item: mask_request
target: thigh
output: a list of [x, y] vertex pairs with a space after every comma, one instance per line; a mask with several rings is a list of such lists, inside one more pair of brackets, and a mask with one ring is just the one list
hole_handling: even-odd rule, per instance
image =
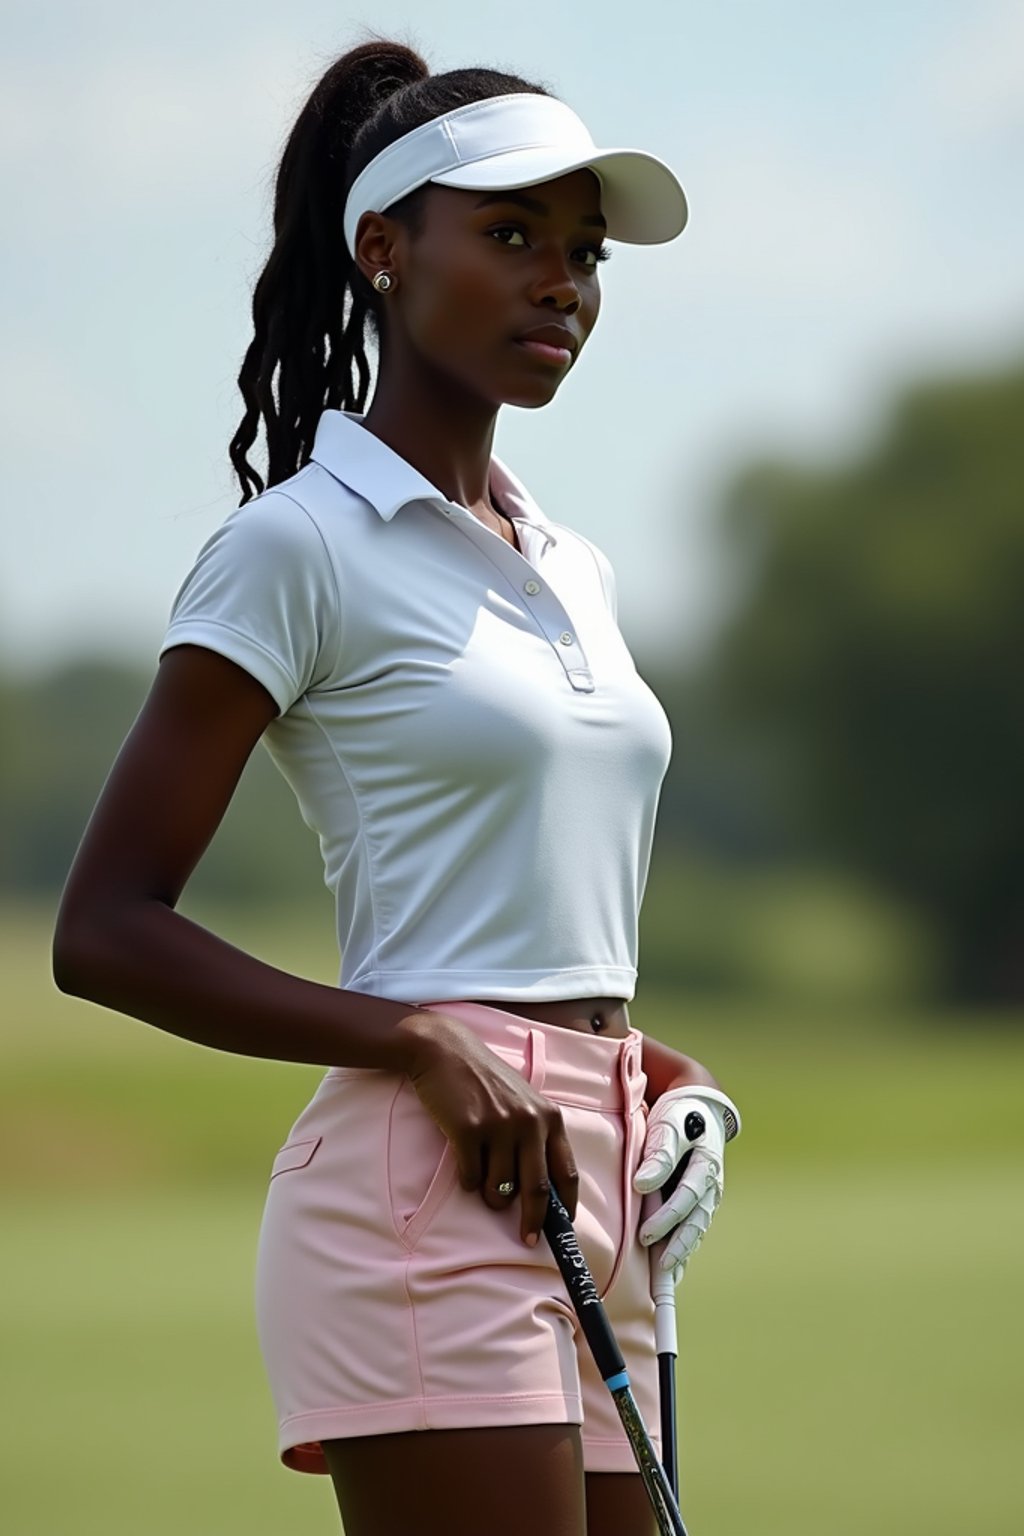
[[586, 1536], [655, 1536], [658, 1528], [650, 1500], [639, 1473], [597, 1473], [586, 1473]]
[[493, 1536], [594, 1536], [595, 1531], [613, 1532], [613, 1526], [588, 1527], [585, 1522], [585, 1489], [579, 1426], [568, 1424], [418, 1431], [329, 1440], [322, 1443], [347, 1536]]

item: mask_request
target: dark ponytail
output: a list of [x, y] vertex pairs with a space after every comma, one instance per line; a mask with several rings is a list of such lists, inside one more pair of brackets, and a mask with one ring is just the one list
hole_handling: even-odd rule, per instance
[[[420, 55], [402, 43], [380, 40], [360, 45], [334, 61], [316, 85], [289, 134], [276, 177], [274, 207], [274, 246], [253, 291], [252, 312], [255, 332], [237, 378], [246, 408], [228, 453], [242, 487], [242, 502], [291, 476], [308, 462], [319, 417], [325, 407], [364, 411], [371, 378], [366, 350], [366, 327], [377, 339], [380, 298], [356, 265], [343, 239], [343, 213], [348, 190], [371, 159], [395, 139], [444, 113], [474, 101], [513, 92], [549, 93], [541, 86], [486, 68], [460, 69], [433, 76]], [[389, 215], [403, 220], [414, 236], [420, 230], [424, 187], [388, 208]], [[268, 473], [266, 484], [245, 457], [258, 432], [261, 416], [267, 433]]]

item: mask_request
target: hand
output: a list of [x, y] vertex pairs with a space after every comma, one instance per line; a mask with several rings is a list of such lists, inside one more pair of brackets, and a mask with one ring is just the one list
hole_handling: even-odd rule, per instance
[[[461, 1186], [468, 1191], [479, 1189], [485, 1204], [494, 1210], [505, 1211], [518, 1192], [521, 1203], [521, 1237], [531, 1247], [539, 1241], [548, 1207], [550, 1184], [554, 1185], [572, 1219], [578, 1198], [578, 1171], [559, 1107], [532, 1088], [524, 1078], [460, 1022], [437, 1011], [415, 1014], [402, 1023], [415, 1036], [409, 1076], [421, 1102], [455, 1149]], [[513, 1185], [511, 1193], [500, 1194], [498, 1186], [507, 1181]]]
[[688, 1165], [674, 1192], [640, 1229], [640, 1241], [646, 1246], [672, 1234], [657, 1264], [662, 1271], [673, 1271], [673, 1281], [679, 1283], [687, 1261], [704, 1237], [724, 1192], [724, 1146], [741, 1128], [740, 1114], [728, 1096], [718, 1090], [699, 1085], [689, 1085], [665, 1092], [657, 1099], [648, 1121], [643, 1157], [634, 1179], [634, 1188], [644, 1194], [662, 1187], [685, 1156]]

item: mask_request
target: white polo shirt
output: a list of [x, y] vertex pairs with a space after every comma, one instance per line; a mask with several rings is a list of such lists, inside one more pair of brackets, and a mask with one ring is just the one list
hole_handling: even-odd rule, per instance
[[548, 519], [506, 465], [491, 457], [490, 488], [514, 521], [523, 554], [437, 488], [365, 427], [357, 413], [323, 410], [311, 459], [298, 473], [234, 510], [206, 542], [176, 596], [160, 653], [185, 642], [218, 651], [259, 679], [280, 707], [263, 739], [320, 842], [326, 883], [335, 896], [342, 987], [411, 1003], [458, 998], [546, 1000], [635, 994], [638, 919], [649, 862], [658, 797], [672, 746], [666, 714], [637, 672], [616, 622], [613, 576], [607, 558], [582, 535]]

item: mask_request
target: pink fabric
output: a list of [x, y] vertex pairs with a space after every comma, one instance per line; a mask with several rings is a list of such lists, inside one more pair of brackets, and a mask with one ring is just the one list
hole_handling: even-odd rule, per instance
[[[636, 1466], [610, 1396], [596, 1370], [545, 1238], [532, 1250], [521, 1241], [519, 1198], [499, 1214], [459, 1185], [453, 1147], [423, 1108], [407, 1076], [374, 1069], [329, 1068], [274, 1160], [258, 1243], [255, 1298], [258, 1335], [278, 1418], [280, 1459], [296, 1471], [327, 1474], [322, 1440], [414, 1430], [569, 1422], [580, 1423], [587, 1471], [634, 1471]], [[642, 1415], [658, 1445], [658, 1388], [648, 1254], [636, 1240], [641, 1198], [632, 1189], [646, 1126], [640, 1032], [618, 1040], [532, 1021], [490, 1005], [448, 1001], [433, 1007], [458, 1017], [541, 1093], [560, 1104], [581, 1177], [575, 1229], [623, 1353]]]

